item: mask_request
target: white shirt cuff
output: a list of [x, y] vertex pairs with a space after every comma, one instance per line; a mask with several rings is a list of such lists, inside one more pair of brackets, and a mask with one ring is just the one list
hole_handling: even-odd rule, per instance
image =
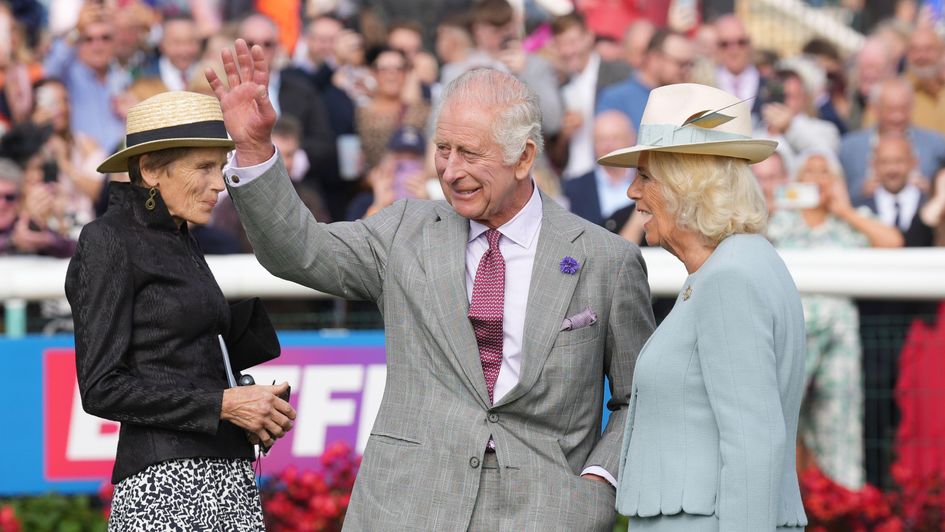
[[584, 469], [581, 474], [592, 474], [597, 475], [604, 478], [616, 489], [617, 485], [616, 479], [606, 470], [599, 466], [589, 466]]
[[253, 166], [245, 167], [239, 167], [235, 166], [235, 151], [231, 156], [223, 171], [226, 181], [229, 186], [236, 187], [244, 186], [256, 179], [273, 167], [279, 155], [278, 149], [275, 149], [273, 156], [268, 160]]

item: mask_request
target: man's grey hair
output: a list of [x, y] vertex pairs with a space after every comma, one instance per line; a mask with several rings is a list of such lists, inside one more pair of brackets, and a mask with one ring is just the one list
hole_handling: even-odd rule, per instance
[[527, 85], [510, 74], [489, 68], [479, 68], [464, 73], [448, 84], [443, 93], [437, 112], [437, 123], [443, 107], [453, 102], [460, 102], [464, 105], [474, 105], [484, 110], [494, 110], [496, 118], [492, 126], [493, 138], [503, 151], [505, 164], [513, 164], [518, 161], [525, 148], [527, 140], [531, 139], [535, 144], [539, 155], [543, 148], [543, 140], [541, 130], [541, 112], [537, 95]]
[[20, 166], [10, 159], [6, 158], [0, 158], [0, 180], [11, 182], [18, 185], [22, 183], [23, 177], [23, 172]]

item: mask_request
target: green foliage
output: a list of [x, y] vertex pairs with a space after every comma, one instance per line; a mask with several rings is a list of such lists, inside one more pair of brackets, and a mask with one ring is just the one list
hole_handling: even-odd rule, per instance
[[107, 528], [106, 520], [97, 498], [82, 495], [78, 496], [55, 494], [48, 494], [43, 496], [17, 498], [0, 501], [0, 506], [8, 504], [12, 507], [22, 531], [39, 532], [105, 532]]

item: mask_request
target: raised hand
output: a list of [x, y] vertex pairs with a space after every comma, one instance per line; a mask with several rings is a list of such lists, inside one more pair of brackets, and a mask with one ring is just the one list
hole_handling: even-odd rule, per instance
[[269, 68], [260, 45], [254, 45], [251, 50], [243, 39], [236, 39], [234, 46], [235, 52], [227, 48], [220, 52], [228, 87], [224, 87], [223, 82], [211, 68], [206, 69], [205, 74], [215, 95], [220, 101], [223, 114], [225, 127], [236, 145], [236, 165], [243, 167], [259, 164], [271, 158], [274, 152], [271, 136], [271, 132], [276, 119], [276, 112], [268, 96]]

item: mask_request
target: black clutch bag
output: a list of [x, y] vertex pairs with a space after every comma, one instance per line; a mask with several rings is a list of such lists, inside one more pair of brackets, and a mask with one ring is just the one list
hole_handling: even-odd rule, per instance
[[229, 330], [225, 336], [225, 340], [232, 369], [236, 374], [245, 369], [275, 359], [280, 355], [281, 349], [275, 330], [263, 305], [259, 298], [253, 298], [230, 305], [231, 317]]

